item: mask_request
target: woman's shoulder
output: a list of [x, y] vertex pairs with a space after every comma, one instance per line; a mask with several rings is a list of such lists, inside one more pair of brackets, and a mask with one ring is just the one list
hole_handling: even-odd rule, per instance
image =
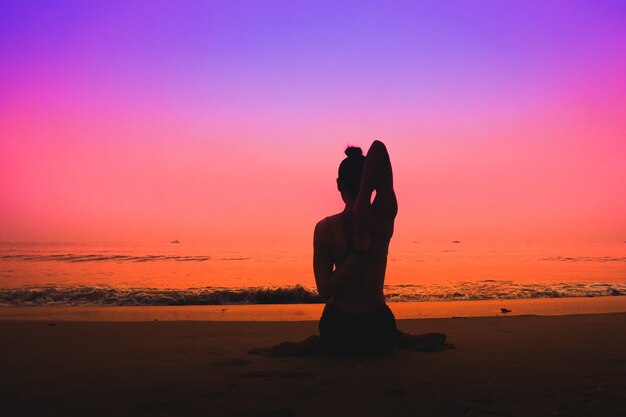
[[343, 221], [340, 213], [332, 215], [325, 217], [316, 223], [316, 227], [320, 227], [323, 226], [328, 227], [342, 222]]
[[326, 241], [330, 241], [332, 230], [337, 228], [341, 220], [341, 213], [325, 217], [317, 222], [315, 229], [315, 234], [317, 238]]

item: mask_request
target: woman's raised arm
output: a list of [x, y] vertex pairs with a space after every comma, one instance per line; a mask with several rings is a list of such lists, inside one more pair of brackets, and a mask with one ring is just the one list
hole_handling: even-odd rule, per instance
[[357, 224], [361, 223], [362, 219], [367, 218], [367, 213], [369, 210], [372, 193], [376, 190], [376, 196], [372, 206], [379, 214], [388, 219], [394, 219], [397, 213], [397, 201], [393, 187], [393, 175], [389, 155], [385, 145], [380, 141], [377, 140], [372, 143], [367, 153], [363, 170], [359, 192], [355, 203], [354, 212], [357, 219]]

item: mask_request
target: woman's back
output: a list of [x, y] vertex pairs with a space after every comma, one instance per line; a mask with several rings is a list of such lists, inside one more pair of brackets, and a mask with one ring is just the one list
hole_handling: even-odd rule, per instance
[[[377, 213], [374, 205], [370, 234], [371, 240], [368, 248], [367, 255], [362, 257], [360, 267], [353, 278], [347, 281], [346, 285], [337, 291], [329, 302], [338, 307], [351, 312], [366, 312], [374, 310], [384, 304], [384, 297], [383, 290], [387, 260], [388, 249], [393, 230], [393, 218], [389, 221]], [[340, 266], [353, 250], [354, 216], [350, 213], [343, 212], [324, 219], [318, 223], [328, 253], [336, 267]]]

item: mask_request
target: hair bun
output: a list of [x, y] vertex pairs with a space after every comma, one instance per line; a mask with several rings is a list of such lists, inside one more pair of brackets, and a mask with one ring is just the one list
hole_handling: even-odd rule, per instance
[[345, 149], [345, 153], [348, 158], [355, 158], [361, 156], [363, 156], [362, 149], [359, 147], [350, 146]]

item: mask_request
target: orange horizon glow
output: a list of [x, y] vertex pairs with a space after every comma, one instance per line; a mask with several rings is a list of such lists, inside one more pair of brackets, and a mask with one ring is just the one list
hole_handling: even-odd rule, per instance
[[367, 148], [375, 138], [386, 143], [392, 160], [399, 208], [393, 247], [406, 248], [414, 242], [529, 242], [626, 242], [626, 170], [626, 31], [613, 3], [540, 6], [491, 5], [487, 11], [463, 4], [454, 12], [439, 6], [355, 5], [354, 19], [340, 18], [346, 10], [320, 9], [308, 4], [254, 14], [226, 5], [204, 5], [201, 10], [183, 11], [166, 2], [148, 11], [130, 5], [120, 11], [79, 5], [69, 16], [57, 8], [36, 11], [14, 5], [3, 20], [2, 96], [0, 106], [0, 241], [193, 242], [289, 247], [309, 245], [316, 221], [343, 208], [334, 183], [346, 144]]

